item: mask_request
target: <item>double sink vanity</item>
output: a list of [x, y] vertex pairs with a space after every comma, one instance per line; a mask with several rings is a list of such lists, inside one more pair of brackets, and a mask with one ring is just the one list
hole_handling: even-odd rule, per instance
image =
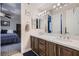
[[38, 22], [37, 20], [36, 22], [37, 19], [31, 19], [35, 22], [32, 24], [32, 30], [34, 30], [35, 32], [32, 31], [31, 34], [30, 39], [31, 37], [31, 47], [33, 51], [39, 55], [44, 56], [79, 56], [79, 6], [73, 6], [73, 3], [71, 6], [73, 7], [70, 7], [66, 6], [69, 8], [63, 9], [62, 7], [61, 11], [59, 10], [54, 12], [53, 10], [53, 12], [49, 11], [49, 14], [43, 15], [42, 17], [42, 15], [36, 18], [38, 18]]
[[31, 47], [33, 51], [37, 54], [41, 56], [79, 56], [79, 39], [77, 38], [71, 38], [71, 37], [66, 35], [62, 35], [58, 34], [58, 35], [53, 34], [39, 33], [31, 33], [30, 40], [31, 38]]

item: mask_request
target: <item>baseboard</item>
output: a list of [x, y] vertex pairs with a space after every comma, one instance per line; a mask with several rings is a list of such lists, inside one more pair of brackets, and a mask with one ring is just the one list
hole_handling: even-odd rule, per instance
[[26, 50], [22, 52], [22, 54], [31, 50], [33, 49], [30, 48], [26, 49]]
[[23, 52], [22, 53], [22, 54], [27, 52], [31, 50], [38, 56], [40, 56], [30, 48], [28, 49], [27, 49]]
[[38, 57], [39, 55], [37, 53], [32, 50]]

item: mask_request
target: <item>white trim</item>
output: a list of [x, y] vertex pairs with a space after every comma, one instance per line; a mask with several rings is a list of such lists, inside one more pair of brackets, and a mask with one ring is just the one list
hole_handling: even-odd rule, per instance
[[37, 56], [39, 56], [36, 52], [32, 50]]
[[21, 51], [21, 53], [24, 53], [29, 51], [33, 49], [29, 48], [24, 51]]

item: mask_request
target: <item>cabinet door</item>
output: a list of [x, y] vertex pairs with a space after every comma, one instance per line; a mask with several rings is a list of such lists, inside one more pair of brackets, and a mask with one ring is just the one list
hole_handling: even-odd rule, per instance
[[36, 38], [35, 37], [34, 42], [35, 40], [34, 45], [35, 43], [34, 47], [34, 51], [38, 54], [38, 38]]
[[34, 44], [35, 45], [34, 37], [31, 36], [31, 47], [34, 52], [34, 46], [35, 48]]
[[79, 51], [77, 51], [77, 56], [79, 56]]
[[44, 56], [45, 56], [46, 52], [45, 54], [45, 48], [46, 50], [45, 45], [45, 40], [39, 39], [39, 55]]
[[32, 50], [36, 52], [37, 54], [38, 52], [38, 39], [35, 37], [31, 37], [31, 46]]
[[48, 44], [49, 48], [48, 55], [51, 56], [56, 56], [56, 44], [51, 42], [49, 42], [49, 46]]
[[46, 56], [50, 55], [49, 54], [49, 45], [48, 47], [49, 43], [50, 42], [46, 41]]
[[57, 46], [58, 48], [58, 55], [61, 56], [73, 56], [77, 55], [77, 52], [75, 50], [62, 46]]

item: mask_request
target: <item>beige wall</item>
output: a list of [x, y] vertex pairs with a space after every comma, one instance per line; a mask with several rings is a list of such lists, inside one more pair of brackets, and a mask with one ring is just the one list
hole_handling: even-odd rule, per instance
[[22, 35], [21, 42], [21, 52], [23, 53], [31, 49], [30, 46], [30, 31], [26, 32], [28, 31], [25, 31], [25, 28], [26, 24], [29, 24], [30, 28], [31, 31], [31, 25], [30, 27], [31, 22], [30, 24], [31, 20], [31, 17], [25, 13], [25, 9], [27, 8], [28, 10], [28, 7], [26, 7], [26, 4], [21, 4], [21, 25], [22, 23], [21, 27], [21, 31], [22, 29], [21, 34], [22, 32], [21, 37]]
[[[35, 19], [38, 18], [36, 16], [40, 12], [37, 9], [36, 10], [35, 7], [27, 4], [21, 4], [21, 6], [22, 8], [21, 8], [21, 24], [22, 24], [22, 26], [21, 29], [22, 31], [21, 32], [22, 32], [22, 38], [21, 39], [23, 40], [21, 41], [22, 43], [21, 43], [21, 49], [23, 54], [23, 53], [31, 49], [31, 47], [30, 47], [30, 33], [31, 33], [31, 30], [34, 30], [36, 34], [36, 29], [31, 29], [32, 26], [31, 25], [32, 23], [31, 22], [32, 19]], [[51, 15], [54, 19], [58, 20], [58, 19], [61, 19], [59, 17], [61, 13], [62, 13], [63, 16], [63, 35], [65, 31], [64, 30], [66, 25], [66, 18], [68, 18], [66, 17], [66, 10], [61, 10], [57, 12], [51, 12]], [[41, 20], [42, 22], [45, 22], [45, 24], [46, 26], [44, 26], [44, 23], [41, 23], [42, 29], [45, 31], [47, 26], [46, 24], [46, 22], [45, 22], [47, 17], [47, 16], [43, 16], [43, 17], [41, 17], [42, 19]], [[26, 26], [26, 24], [29, 24], [30, 25], [30, 31], [28, 32], [25, 31], [25, 26]], [[55, 23], [58, 22], [58, 25], [55, 24], [55, 26], [57, 26], [60, 25], [60, 20], [59, 21], [57, 21]], [[55, 31], [58, 30], [58, 27], [56, 29], [54, 29]], [[57, 16], [53, 17], [54, 15], [57, 15]], [[59, 31], [60, 31], [60, 28], [59, 28]], [[37, 30], [38, 32], [39, 30]], [[25, 10], [26, 10], [26, 11]], [[53, 20], [54, 21], [54, 20]], [[55, 32], [56, 33], [56, 32]]]
[[[21, 25], [21, 29], [22, 31], [21, 32], [23, 33], [21, 35], [22, 38], [21, 38], [21, 51], [23, 53], [31, 49], [31, 45], [30, 45], [30, 34], [32, 30], [35, 30], [36, 31], [35, 29], [32, 29], [32, 26], [31, 26], [32, 25], [31, 21], [32, 21], [32, 19], [36, 18], [37, 16], [36, 16], [39, 12], [37, 9], [36, 10], [34, 6], [31, 6], [26, 3], [23, 3], [21, 4], [21, 23], [22, 25]], [[29, 32], [25, 31], [25, 26], [26, 26], [26, 24], [29, 24], [30, 28]], [[38, 31], [38, 30], [37, 31]]]

